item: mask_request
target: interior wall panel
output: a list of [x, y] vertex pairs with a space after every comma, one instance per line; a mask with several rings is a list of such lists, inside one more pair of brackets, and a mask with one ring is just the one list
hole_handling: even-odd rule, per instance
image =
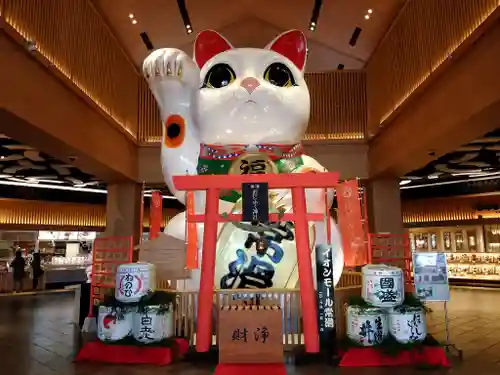
[[368, 132], [370, 136], [375, 136], [380, 130], [385, 121], [447, 60], [454, 58], [453, 54], [457, 49], [500, 5], [498, 0], [408, 0], [405, 4], [389, 31], [379, 45], [366, 67], [367, 77], [367, 98], [369, 111]]
[[[309, 126], [306, 133], [305, 140], [363, 140], [365, 136], [367, 119], [366, 96], [366, 83], [364, 71], [337, 71], [326, 73], [306, 73], [305, 78], [311, 95], [311, 112]], [[145, 81], [142, 81], [139, 86], [139, 141], [143, 143], [156, 143], [161, 141], [162, 132], [160, 115], [154, 99]]]
[[[40, 201], [13, 199], [4, 199], [0, 198], [0, 227], [4, 229], [9, 228], [15, 228], [19, 230], [55, 229], [59, 228], [62, 230], [104, 230], [106, 227], [106, 205]], [[165, 227], [172, 217], [178, 213], [178, 210], [164, 208], [163, 215], [162, 227]], [[147, 228], [149, 225], [149, 207], [144, 207], [143, 226]]]
[[27, 47], [39, 52], [71, 82], [97, 105], [105, 113], [118, 124], [133, 138], [137, 137], [138, 102], [137, 98], [139, 79], [136, 69], [97, 12], [88, 0], [2, 0], [0, 4], [2, 19], [26, 40]]

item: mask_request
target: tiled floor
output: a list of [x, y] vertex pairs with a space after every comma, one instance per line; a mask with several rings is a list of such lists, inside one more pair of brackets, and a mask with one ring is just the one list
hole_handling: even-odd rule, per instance
[[[9, 297], [0, 298], [0, 372], [10, 375], [113, 375], [170, 374], [205, 375], [213, 373], [213, 369], [187, 364], [180, 364], [164, 368], [158, 368], [146, 366], [113, 366], [90, 364], [74, 364], [72, 360], [79, 342], [79, 334], [74, 329], [71, 323], [72, 311], [72, 294], [50, 294], [35, 296]], [[456, 364], [449, 372], [460, 375], [476, 373], [481, 375], [498, 374], [500, 370], [500, 291], [455, 289], [452, 293], [452, 301], [448, 306], [452, 341], [464, 351], [464, 361]], [[335, 369], [320, 367], [302, 367], [289, 369], [288, 374], [311, 375], [330, 373], [364, 375], [394, 374], [394, 369]], [[430, 329], [440, 339], [445, 339], [443, 311], [442, 306], [436, 304], [429, 307], [433, 309], [429, 322]], [[406, 375], [417, 373], [415, 369], [398, 369], [397, 374]]]

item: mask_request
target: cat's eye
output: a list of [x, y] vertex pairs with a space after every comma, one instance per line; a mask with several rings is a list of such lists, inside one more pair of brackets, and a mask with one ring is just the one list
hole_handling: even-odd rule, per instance
[[290, 87], [296, 85], [293, 75], [290, 69], [285, 65], [281, 63], [273, 63], [265, 70], [264, 75], [264, 79], [274, 85], [280, 87]]
[[208, 72], [205, 77], [203, 85], [204, 88], [221, 88], [227, 86], [235, 80], [236, 76], [233, 70], [230, 66], [226, 64], [221, 63], [213, 66]]

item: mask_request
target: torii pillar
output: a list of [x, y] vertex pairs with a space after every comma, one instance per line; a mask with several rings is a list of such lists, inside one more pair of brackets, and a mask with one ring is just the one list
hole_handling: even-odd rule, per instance
[[[205, 215], [187, 214], [186, 219], [188, 223], [204, 223], [203, 243], [200, 286], [198, 302], [198, 312], [196, 338], [196, 351], [201, 352], [208, 352], [212, 343], [212, 316], [218, 222], [241, 221], [242, 214], [219, 215], [219, 191], [224, 190], [240, 190], [243, 183], [267, 183], [270, 189], [291, 189], [292, 197], [293, 213], [285, 213], [281, 220], [295, 222], [295, 239], [296, 243], [300, 291], [303, 320], [305, 349], [307, 353], [319, 353], [318, 315], [312, 268], [308, 221], [323, 221], [328, 212], [316, 213], [307, 213], [305, 188], [317, 188], [321, 189], [330, 188], [337, 184], [339, 174], [335, 172], [325, 173], [279, 174], [225, 175], [174, 176], [173, 181], [176, 189], [185, 191], [206, 190]], [[278, 214], [270, 214], [270, 221], [279, 221]]]

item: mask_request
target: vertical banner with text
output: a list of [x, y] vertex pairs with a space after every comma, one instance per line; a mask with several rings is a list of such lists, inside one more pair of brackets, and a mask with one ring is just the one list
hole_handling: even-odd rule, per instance
[[339, 219], [339, 226], [342, 238], [344, 257], [344, 262], [345, 266], [350, 267], [365, 265], [368, 261], [368, 257], [365, 236], [361, 206], [358, 190], [358, 183], [355, 179], [338, 184], [336, 192], [337, 196]]
[[151, 240], [158, 237], [161, 230], [162, 214], [162, 195], [156, 191], [152, 193], [151, 201], [150, 214], [150, 228], [149, 239]]
[[269, 220], [269, 189], [267, 183], [244, 183], [242, 186], [242, 222], [258, 222], [267, 223]]
[[320, 244], [315, 246], [316, 262], [317, 296], [318, 312], [318, 321], [320, 349], [333, 353], [335, 350], [336, 336], [335, 311], [334, 289], [333, 282], [333, 259], [332, 248], [328, 245]]

